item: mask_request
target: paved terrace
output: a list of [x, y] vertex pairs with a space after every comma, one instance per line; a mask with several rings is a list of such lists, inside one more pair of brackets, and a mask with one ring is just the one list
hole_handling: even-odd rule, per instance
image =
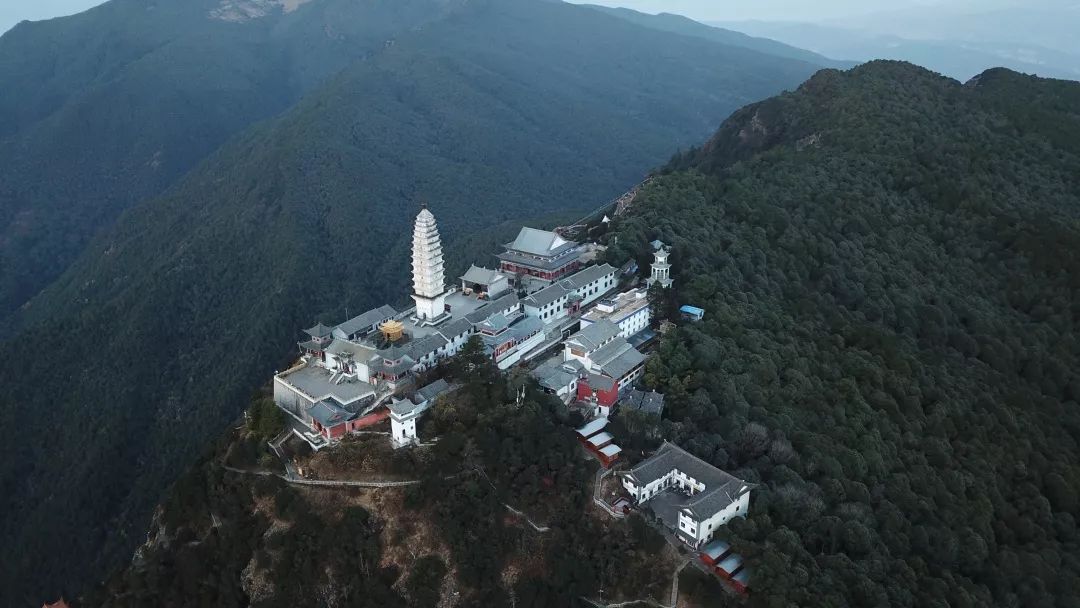
[[347, 405], [365, 397], [376, 395], [375, 387], [368, 383], [353, 379], [346, 379], [337, 384], [334, 380], [336, 375], [324, 368], [309, 364], [279, 377], [291, 387], [314, 401], [318, 401], [331, 397], [343, 405]]
[[674, 532], [678, 532], [679, 528], [678, 514], [681, 509], [685, 508], [690, 501], [690, 497], [676, 489], [668, 489], [659, 493], [648, 501], [647, 507], [651, 509], [664, 526]]
[[601, 299], [587, 314], [583, 315], [583, 319], [594, 323], [603, 320], [620, 321], [638, 312], [650, 305], [645, 291], [641, 289], [622, 293], [610, 298]]
[[491, 300], [481, 299], [475, 296], [467, 296], [458, 290], [446, 296], [445, 302], [450, 308], [450, 317], [438, 325], [433, 326], [416, 324], [409, 319], [416, 311], [411, 309], [401, 316], [401, 320], [407, 333], [415, 340], [434, 334], [442, 327], [450, 323], [454, 320], [461, 319], [488, 303]]

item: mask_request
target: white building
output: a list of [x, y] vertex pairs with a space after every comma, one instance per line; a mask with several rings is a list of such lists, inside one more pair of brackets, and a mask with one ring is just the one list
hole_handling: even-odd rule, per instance
[[418, 442], [417, 421], [422, 412], [420, 406], [408, 399], [403, 400], [394, 400], [389, 407], [390, 412], [392, 443], [395, 449], [403, 447]]
[[669, 262], [670, 248], [659, 241], [653, 241], [652, 245], [654, 249], [654, 261], [651, 267], [651, 275], [647, 282], [647, 286], [651, 287], [654, 283], [658, 283], [664, 288], [669, 288], [673, 283], [673, 279], [671, 279], [671, 266]]
[[416, 392], [411, 399], [394, 400], [388, 408], [390, 412], [392, 443], [395, 449], [419, 442], [417, 427], [418, 421], [422, 414], [432, 407], [439, 396], [449, 391], [450, 387], [445, 380], [440, 379]]
[[638, 505], [651, 501], [650, 506], [658, 518], [686, 543], [696, 548], [711, 539], [717, 529], [735, 517], [745, 517], [748, 511], [750, 491], [754, 486], [712, 466], [675, 445], [665, 442], [655, 454], [622, 475], [623, 486]]
[[646, 289], [636, 289], [616, 295], [612, 298], [601, 299], [594, 308], [582, 316], [581, 323], [582, 328], [594, 323], [604, 320], [610, 321], [618, 326], [620, 330], [619, 336], [627, 339], [648, 328], [651, 321], [651, 312]]
[[562, 355], [558, 355], [542, 363], [530, 372], [545, 392], [555, 395], [566, 404], [571, 403], [576, 397], [578, 383], [580, 378], [587, 374], [584, 365], [578, 360], [564, 361]]
[[643, 373], [646, 359], [645, 355], [638, 351], [621, 336], [619, 327], [608, 320], [601, 320], [584, 327], [564, 343], [564, 362], [576, 361], [582, 364], [586, 372], [608, 377], [616, 381], [620, 392], [632, 386]]
[[413, 298], [416, 303], [416, 318], [423, 320], [433, 320], [441, 318], [445, 315], [445, 299], [446, 293], [443, 255], [440, 237], [434, 216], [425, 206], [418, 215], [415, 221], [412, 250], [413, 280], [414, 290]]
[[475, 293], [484, 295], [489, 298], [497, 298], [510, 291], [510, 281], [508, 276], [495, 270], [472, 265], [468, 271], [460, 277], [462, 292], [468, 294]]
[[531, 295], [522, 302], [526, 316], [539, 318], [546, 326], [577, 313], [615, 287], [617, 269], [607, 264], [588, 267]]

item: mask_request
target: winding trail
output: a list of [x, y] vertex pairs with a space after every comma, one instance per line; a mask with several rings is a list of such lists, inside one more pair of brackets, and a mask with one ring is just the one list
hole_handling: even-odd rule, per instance
[[295, 477], [295, 473], [282, 474], [271, 471], [241, 469], [222, 464], [222, 469], [241, 474], [263, 476], [274, 476], [292, 484], [299, 485], [329, 487], [387, 488], [408, 486], [420, 484], [422, 480], [387, 480], [365, 481], [343, 480], [314, 480]]
[[640, 605], [644, 604], [656, 608], [677, 608], [679, 583], [679, 577], [683, 569], [693, 561], [695, 557], [690, 557], [683, 560], [674, 571], [668, 605], [661, 604], [652, 598], [644, 599], [629, 600], [617, 603], [605, 604], [599, 601], [583, 597], [579, 598], [597, 608], [620, 608], [628, 606]]

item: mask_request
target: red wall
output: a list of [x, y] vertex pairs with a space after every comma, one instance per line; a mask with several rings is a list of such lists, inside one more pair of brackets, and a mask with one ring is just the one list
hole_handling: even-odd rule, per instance
[[[612, 407], [618, 399], [618, 386], [616, 383], [609, 391], [596, 391], [595, 394], [598, 404], [605, 407]], [[577, 400], [582, 401], [590, 399], [594, 396], [594, 392], [585, 379], [578, 382], [577, 395]]]

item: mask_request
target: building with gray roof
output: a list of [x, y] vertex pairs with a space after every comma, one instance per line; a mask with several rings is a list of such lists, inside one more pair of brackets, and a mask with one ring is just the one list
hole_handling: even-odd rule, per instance
[[620, 403], [620, 409], [626, 411], [637, 411], [649, 415], [660, 417], [662, 414], [664, 406], [664, 396], [654, 391], [643, 391], [635, 389], [631, 389], [625, 394]]
[[472, 265], [468, 271], [460, 277], [462, 284], [462, 289], [486, 294], [490, 297], [498, 297], [510, 289], [509, 277], [495, 270]]
[[575, 351], [576, 356], [586, 356], [590, 355], [603, 346], [614, 340], [619, 336], [620, 330], [618, 326], [606, 319], [595, 323], [589, 324], [573, 335], [566, 342], [566, 347]]
[[577, 247], [578, 243], [567, 241], [553, 232], [527, 227], [522, 227], [514, 241], [505, 245], [507, 249], [535, 256], [554, 256]]
[[717, 529], [734, 517], [745, 517], [749, 506], [749, 493], [754, 486], [711, 465], [673, 444], [665, 442], [654, 455], [643, 461], [622, 475], [623, 486], [639, 505], [655, 499], [654, 510], [659, 518], [690, 546], [697, 547], [709, 541]]
[[599, 369], [600, 373], [619, 381], [620, 390], [628, 388], [639, 375], [647, 358], [644, 354], [638, 351], [623, 338], [618, 338], [594, 352], [592, 358], [595, 369]]
[[306, 363], [276, 375], [274, 379], [274, 399], [278, 406], [310, 425], [311, 420], [310, 409], [318, 402], [331, 399], [342, 408], [352, 412], [359, 412], [374, 399], [375, 389], [371, 384], [312, 363]]
[[432, 402], [441, 395], [450, 391], [450, 386], [445, 379], [440, 379], [416, 391], [416, 401], [421, 404]]
[[320, 322], [313, 327], [303, 331], [313, 338], [326, 338], [330, 336], [333, 330], [332, 328], [325, 325]]
[[580, 263], [581, 250], [578, 243], [566, 240], [552, 232], [523, 227], [513, 242], [504, 245], [506, 251], [497, 256], [500, 260], [500, 271], [512, 275], [527, 275], [549, 280], [556, 280], [576, 270]]
[[379, 325], [384, 322], [393, 319], [398, 313], [395, 309], [387, 305], [375, 308], [342, 323], [333, 329], [333, 334], [335, 338], [347, 340], [355, 340], [377, 330]]
[[565, 403], [569, 403], [576, 395], [577, 382], [587, 372], [579, 360], [563, 361], [561, 356], [557, 356], [542, 363], [529, 373], [538, 383], [545, 392], [556, 395]]

